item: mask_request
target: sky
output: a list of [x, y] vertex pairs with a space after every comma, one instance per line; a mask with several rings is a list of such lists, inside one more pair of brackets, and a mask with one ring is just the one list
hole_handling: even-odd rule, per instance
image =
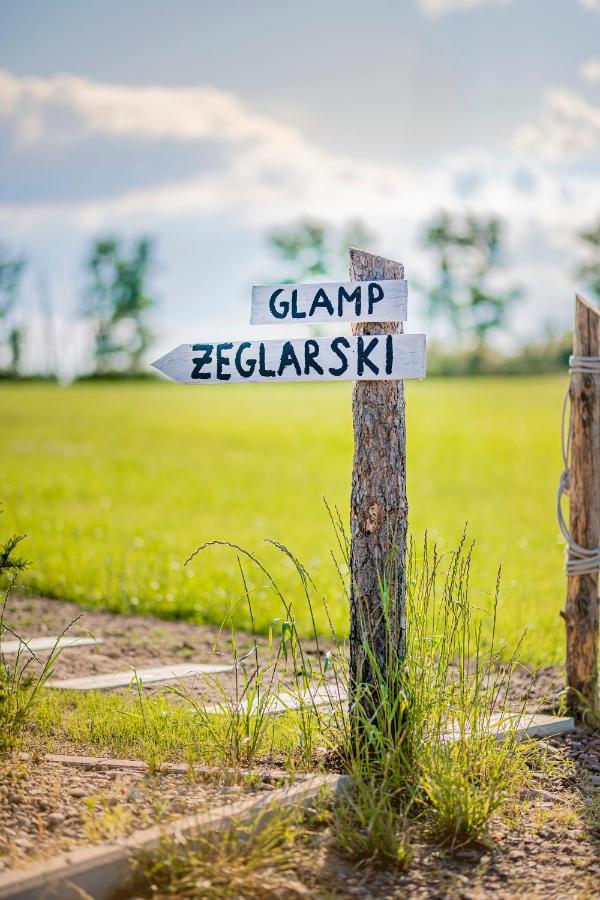
[[600, 217], [600, 0], [310, 0], [203, 2], [199, 0], [53, 0], [2, 0], [0, 7], [0, 242], [31, 258], [23, 293], [23, 312], [29, 331], [26, 365], [41, 368], [57, 363], [66, 372], [85, 367], [90, 333], [78, 314], [86, 259], [93, 238], [108, 233], [154, 236], [158, 262], [152, 285], [158, 304], [154, 317], [156, 356], [185, 341], [281, 335], [249, 326], [251, 285], [287, 277], [265, 240], [268, 231], [310, 215], [338, 227], [351, 219], [362, 219], [373, 236], [371, 250], [404, 262], [410, 287], [408, 331], [429, 330], [421, 286], [432, 280], [432, 264], [420, 243], [424, 223], [441, 209], [501, 216], [506, 225], [506, 280], [524, 289], [502, 340], [507, 347], [549, 330], [569, 328], [577, 279], [573, 273], [581, 252], [576, 233]]

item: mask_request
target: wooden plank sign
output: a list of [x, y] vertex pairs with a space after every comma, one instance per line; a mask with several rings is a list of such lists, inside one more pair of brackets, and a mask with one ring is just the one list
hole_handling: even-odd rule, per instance
[[305, 324], [342, 321], [351, 322], [362, 322], [407, 321], [407, 282], [403, 279], [371, 281], [366, 283], [354, 282], [314, 284], [281, 284], [252, 287], [251, 324], [275, 324], [290, 323]]
[[155, 368], [179, 383], [194, 384], [352, 380], [362, 381], [424, 378], [426, 369], [426, 340], [424, 334], [399, 334], [307, 338], [280, 340], [182, 344], [153, 363]]

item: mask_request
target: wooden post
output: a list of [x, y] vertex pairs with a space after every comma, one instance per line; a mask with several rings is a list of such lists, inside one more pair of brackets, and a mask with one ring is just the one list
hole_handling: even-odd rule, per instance
[[[570, 532], [574, 541], [582, 547], [593, 548], [600, 544], [600, 374], [574, 372], [571, 377], [570, 393], [571, 411], [571, 428], [570, 432], [571, 460], [568, 484], [569, 498]], [[598, 602], [598, 572], [579, 575], [569, 575], [564, 616], [566, 624], [568, 704], [572, 710], [586, 712], [590, 719], [598, 721], [599, 715], [598, 678], [598, 641], [599, 625]], [[600, 310], [578, 295], [575, 310], [574, 357], [600, 357]]]
[[[375, 685], [372, 662], [365, 653], [365, 644], [370, 647], [379, 669], [385, 673], [391, 651], [403, 659], [405, 652], [405, 585], [406, 539], [408, 511], [406, 489], [405, 407], [403, 381], [354, 381], [353, 393], [354, 455], [353, 463], [351, 509], [350, 683], [351, 701], [358, 685]], [[350, 280], [367, 281], [377, 279], [403, 279], [403, 264], [355, 249], [350, 249]], [[400, 322], [354, 323], [352, 329], [354, 335], [393, 334], [403, 330]], [[389, 629], [384, 619], [382, 589], [384, 581], [389, 599]], [[368, 695], [362, 694], [366, 704]]]

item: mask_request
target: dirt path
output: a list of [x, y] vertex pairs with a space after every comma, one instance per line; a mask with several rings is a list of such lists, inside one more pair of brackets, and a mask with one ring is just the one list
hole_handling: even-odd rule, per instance
[[[146, 616], [125, 616], [109, 612], [87, 610], [77, 603], [14, 594], [9, 601], [6, 618], [9, 625], [19, 636], [26, 639], [60, 634], [62, 630], [77, 620], [68, 630], [68, 637], [89, 635], [102, 640], [102, 644], [63, 650], [55, 664], [53, 679], [60, 680], [112, 673], [129, 669], [199, 663], [233, 664], [233, 656], [229, 633], [213, 626], [193, 624], [181, 621], [168, 621]], [[238, 631], [236, 637], [238, 659], [248, 652], [256, 641], [262, 653], [267, 651], [267, 637]], [[206, 699], [215, 699], [215, 693], [207, 677], [185, 678], [185, 687], [193, 694]], [[319, 663], [316, 642], [307, 639], [302, 645], [315, 666]], [[234, 674], [220, 673], [219, 680], [224, 688], [233, 690]], [[146, 694], [155, 691], [160, 686], [155, 683], [145, 687]], [[330, 642], [324, 641], [320, 646], [323, 653], [329, 648]], [[41, 661], [49, 654], [36, 653]]]

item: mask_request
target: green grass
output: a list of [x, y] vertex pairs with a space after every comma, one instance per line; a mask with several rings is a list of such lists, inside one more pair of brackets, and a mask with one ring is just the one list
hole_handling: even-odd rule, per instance
[[[201, 541], [224, 537], [259, 551], [289, 597], [298, 597], [295, 614], [301, 627], [309, 631], [308, 611], [302, 607], [297, 575], [276, 550], [262, 549], [262, 538], [273, 537], [285, 543], [300, 557], [326, 595], [336, 628], [344, 629], [348, 613], [329, 554], [335, 540], [321, 501], [322, 495], [347, 512], [352, 456], [350, 385], [212, 387], [201, 390], [158, 384], [90, 384], [71, 387], [6, 384], [0, 386], [0, 499], [6, 512], [0, 520], [3, 535], [15, 530], [29, 534], [26, 551], [35, 564], [25, 575], [30, 587], [41, 592], [123, 612], [141, 611], [218, 623], [242, 594], [235, 558], [224, 550], [206, 551], [184, 569], [184, 560]], [[471, 581], [473, 600], [488, 605], [499, 562], [504, 566], [498, 626], [499, 636], [514, 645], [525, 627], [529, 631], [521, 656], [532, 663], [553, 663], [562, 660], [563, 628], [557, 614], [563, 603], [562, 547], [555, 518], [555, 490], [560, 469], [559, 428], [564, 378], [434, 380], [407, 384], [410, 528], [419, 541], [426, 528], [442, 550], [456, 547], [466, 520], [477, 544]], [[254, 578], [252, 601], [257, 624], [263, 628], [281, 611], [264, 583]]]
[[[77, 752], [95, 756], [107, 754], [114, 758], [141, 758], [147, 762], [151, 771], [168, 761], [207, 765], [230, 764], [228, 741], [227, 718], [214, 714], [210, 728], [200, 721], [191, 706], [169, 702], [167, 696], [158, 691], [144, 699], [142, 706], [135, 697], [94, 691], [83, 693], [48, 690], [43, 693], [43, 702], [37, 705], [32, 714], [36, 736], [45, 751], [63, 752], [65, 740], [77, 747]], [[271, 718], [263, 726], [254, 762], [267, 758], [271, 761], [276, 760], [292, 769], [299, 758], [297, 718], [291, 713]], [[313, 728], [317, 734], [316, 721]]]

